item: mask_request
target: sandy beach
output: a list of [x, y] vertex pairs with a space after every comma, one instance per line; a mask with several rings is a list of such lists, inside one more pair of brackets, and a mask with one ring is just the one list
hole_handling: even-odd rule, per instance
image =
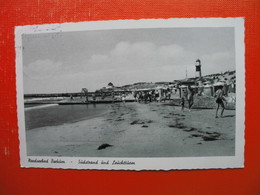
[[[194, 109], [189, 112], [187, 110], [181, 111], [180, 107], [167, 104], [154, 102], [147, 104], [133, 102], [135, 103], [121, 103], [111, 104], [106, 112], [95, 118], [73, 123], [56, 126], [42, 127], [26, 131], [27, 152], [29, 156], [47, 156], [80, 157], [186, 157], [209, 156], [231, 156], [235, 154], [235, 110], [225, 110], [224, 118], [215, 118], [215, 109]], [[102, 144], [106, 144], [103, 149], [97, 150]]]

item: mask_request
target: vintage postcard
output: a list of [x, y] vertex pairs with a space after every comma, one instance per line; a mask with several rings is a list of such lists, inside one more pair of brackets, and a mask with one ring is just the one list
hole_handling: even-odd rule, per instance
[[244, 168], [245, 75], [244, 50], [244, 18], [192, 18], [190, 19], [151, 19], [106, 21], [20, 26], [15, 29], [18, 117], [21, 167], [76, 169], [129, 170], [159, 170], [229, 168]]

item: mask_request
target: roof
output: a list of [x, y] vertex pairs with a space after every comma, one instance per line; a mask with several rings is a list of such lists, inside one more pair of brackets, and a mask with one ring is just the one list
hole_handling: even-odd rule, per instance
[[213, 86], [223, 86], [224, 84], [225, 83], [220, 81], [218, 82], [213, 84]]

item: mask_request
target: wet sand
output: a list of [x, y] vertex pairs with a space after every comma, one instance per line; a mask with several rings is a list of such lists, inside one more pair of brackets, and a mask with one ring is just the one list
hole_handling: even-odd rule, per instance
[[224, 118], [215, 118], [215, 109], [194, 109], [190, 112], [186, 111], [181, 111], [180, 107], [155, 103], [144, 104], [136, 103], [117, 103], [111, 105], [107, 113], [101, 116], [78, 122], [56, 126], [44, 127], [26, 131], [27, 147], [28, 156], [47, 156], [102, 157], [186, 157], [209, 156], [231, 156], [235, 154], [235, 110], [226, 110], [224, 114]]

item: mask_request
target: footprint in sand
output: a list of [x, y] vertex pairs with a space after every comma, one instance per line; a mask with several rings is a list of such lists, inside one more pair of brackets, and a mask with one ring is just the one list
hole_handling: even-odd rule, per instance
[[139, 120], [135, 120], [129, 124], [132, 124], [130, 125], [141, 124], [145, 124], [145, 122]]
[[170, 115], [179, 116], [180, 114], [173, 113], [169, 113]]
[[191, 137], [202, 137], [202, 135], [198, 134], [192, 134]]
[[192, 128], [188, 128], [183, 131], [189, 132], [197, 130], [196, 128], [190, 127]]
[[131, 114], [131, 117], [136, 117], [137, 115], [138, 114], [135, 113]]
[[126, 131], [125, 129], [121, 130], [117, 130], [114, 132], [121, 133], [122, 133]]
[[114, 120], [117, 121], [122, 121], [126, 119], [118, 118], [120, 119]]
[[183, 125], [185, 124], [179, 123], [175, 125], [177, 126], [175, 127], [182, 129], [187, 127]]
[[183, 125], [185, 124], [179, 123], [178, 123], [174, 125], [168, 125], [168, 127], [175, 128], [183, 129], [187, 127]]
[[162, 117], [165, 118], [170, 118], [172, 117], [166, 116]]

